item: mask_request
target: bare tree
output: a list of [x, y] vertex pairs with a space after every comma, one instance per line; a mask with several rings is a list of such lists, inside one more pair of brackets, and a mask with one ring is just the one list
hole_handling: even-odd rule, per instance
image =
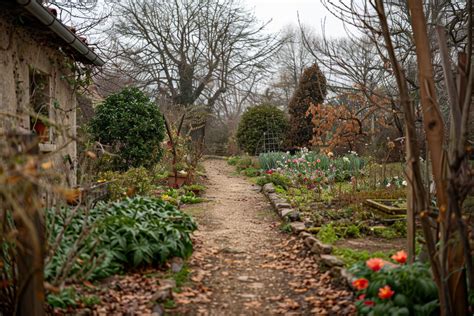
[[200, 0], [196, 1], [186, 0], [161, 1], [157, 0], [141, 1], [127, 1], [121, 5], [111, 34], [114, 41], [113, 49], [118, 52], [115, 57], [120, 68], [155, 95], [167, 95], [174, 103], [188, 106], [196, 103], [205, 104], [211, 109], [220, 96], [232, 86], [249, 79], [257, 72], [265, 72], [270, 55], [280, 46], [274, 36], [262, 34], [265, 24], [258, 24], [254, 15], [239, 6], [233, 1]]
[[[412, 261], [414, 254], [414, 244], [415, 216], [420, 219], [434, 279], [439, 290], [441, 315], [465, 315], [469, 313], [468, 294], [474, 288], [472, 261], [468, 230], [469, 220], [463, 210], [463, 201], [474, 186], [472, 175], [473, 171], [468, 162], [467, 130], [469, 125], [469, 109], [472, 103], [473, 70], [472, 63], [472, 26], [473, 6], [472, 1], [461, 1], [462, 6], [454, 5], [449, 1], [423, 1], [419, 0], [395, 1], [370, 0], [333, 3], [334, 7], [345, 20], [361, 29], [376, 46], [382, 60], [387, 61], [398, 90], [397, 100], [403, 112], [405, 122], [407, 151], [408, 209], [408, 245]], [[420, 169], [420, 150], [415, 126], [417, 112], [422, 113], [420, 117], [431, 163], [432, 175], [436, 188], [436, 207], [431, 207], [431, 198], [423, 180]], [[449, 136], [445, 131], [447, 118], [442, 115], [443, 104], [448, 107], [451, 124]], [[451, 60], [457, 61], [457, 69], [453, 72]]]

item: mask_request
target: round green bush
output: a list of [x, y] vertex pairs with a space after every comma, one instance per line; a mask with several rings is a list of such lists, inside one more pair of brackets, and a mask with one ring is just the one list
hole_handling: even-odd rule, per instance
[[280, 143], [284, 138], [284, 134], [288, 127], [288, 122], [284, 112], [280, 110], [276, 107], [268, 104], [264, 104], [248, 108], [243, 114], [238, 127], [237, 134], [237, 140], [241, 149], [250, 154], [256, 154], [259, 150], [263, 149], [264, 139], [265, 132], [273, 138]]
[[114, 154], [111, 163], [112, 169], [125, 170], [131, 167], [150, 167], [160, 160], [162, 153], [160, 145], [164, 138], [165, 134], [164, 120], [157, 106], [142, 92], [136, 88], [125, 88], [121, 92], [111, 95], [102, 103], [97, 107], [95, 115], [90, 124], [91, 133], [94, 139], [105, 145], [110, 145]]

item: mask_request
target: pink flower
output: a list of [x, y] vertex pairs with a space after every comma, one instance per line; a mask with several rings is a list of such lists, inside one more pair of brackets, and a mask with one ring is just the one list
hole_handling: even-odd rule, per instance
[[379, 298], [384, 299], [390, 299], [395, 293], [391, 288], [389, 285], [387, 285], [379, 289], [378, 296]]
[[358, 279], [353, 281], [352, 284], [357, 290], [362, 290], [367, 288], [369, 284], [369, 281], [365, 278], [360, 278]]
[[399, 251], [391, 257], [394, 260], [401, 264], [402, 264], [406, 263], [408, 254], [404, 251], [402, 250], [400, 251]]
[[366, 261], [366, 263], [367, 267], [371, 269], [372, 271], [376, 272], [382, 269], [385, 263], [383, 259], [377, 258], [372, 258]]

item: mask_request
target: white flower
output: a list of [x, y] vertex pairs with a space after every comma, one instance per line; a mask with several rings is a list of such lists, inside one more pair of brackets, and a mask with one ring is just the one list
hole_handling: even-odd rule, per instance
[[391, 183], [388, 183], [386, 186], [387, 188], [391, 186]]
[[402, 183], [403, 186], [407, 186], [407, 181], [405, 180], [403, 180]]
[[343, 159], [343, 161], [348, 162], [350, 162], [350, 159], [349, 158], [344, 156]]

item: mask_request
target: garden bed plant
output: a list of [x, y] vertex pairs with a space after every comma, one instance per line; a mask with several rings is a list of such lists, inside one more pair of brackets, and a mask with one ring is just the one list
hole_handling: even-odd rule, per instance
[[55, 209], [47, 211], [47, 221], [46, 225], [50, 247], [45, 272], [46, 279], [56, 290], [48, 296], [48, 301], [54, 307], [74, 306], [73, 302], [78, 300], [73, 290], [68, 289], [70, 285], [82, 281], [91, 281], [100, 280], [118, 273], [151, 267], [160, 267], [169, 259], [175, 257], [187, 258], [191, 253], [193, 248], [191, 238], [191, 234], [197, 227], [193, 219], [188, 215], [180, 211], [173, 205], [158, 198], [137, 196], [110, 203], [100, 202], [93, 210], [80, 207]]
[[[252, 181], [261, 186], [267, 183], [273, 183], [276, 193], [287, 201], [293, 209], [297, 210], [300, 216], [305, 222], [308, 231], [314, 234], [325, 243], [333, 244], [338, 242], [340, 246], [335, 246], [335, 252], [348, 266], [358, 259], [357, 253], [365, 250], [350, 251], [340, 240], [371, 238], [374, 242], [391, 244], [394, 248], [377, 254], [388, 258], [389, 252], [396, 249], [406, 235], [406, 224], [404, 215], [385, 213], [366, 204], [367, 199], [388, 199], [397, 200], [405, 198], [405, 183], [401, 174], [400, 164], [383, 165], [359, 156], [354, 152], [350, 152], [345, 155], [336, 157], [331, 153], [319, 153], [303, 149], [295, 154], [276, 152], [261, 154], [257, 159], [249, 157], [230, 157], [228, 163], [237, 167], [240, 174], [250, 176]], [[369, 257], [373, 250], [364, 253]], [[261, 175], [255, 176], [259, 173], [253, 171], [258, 168]]]

